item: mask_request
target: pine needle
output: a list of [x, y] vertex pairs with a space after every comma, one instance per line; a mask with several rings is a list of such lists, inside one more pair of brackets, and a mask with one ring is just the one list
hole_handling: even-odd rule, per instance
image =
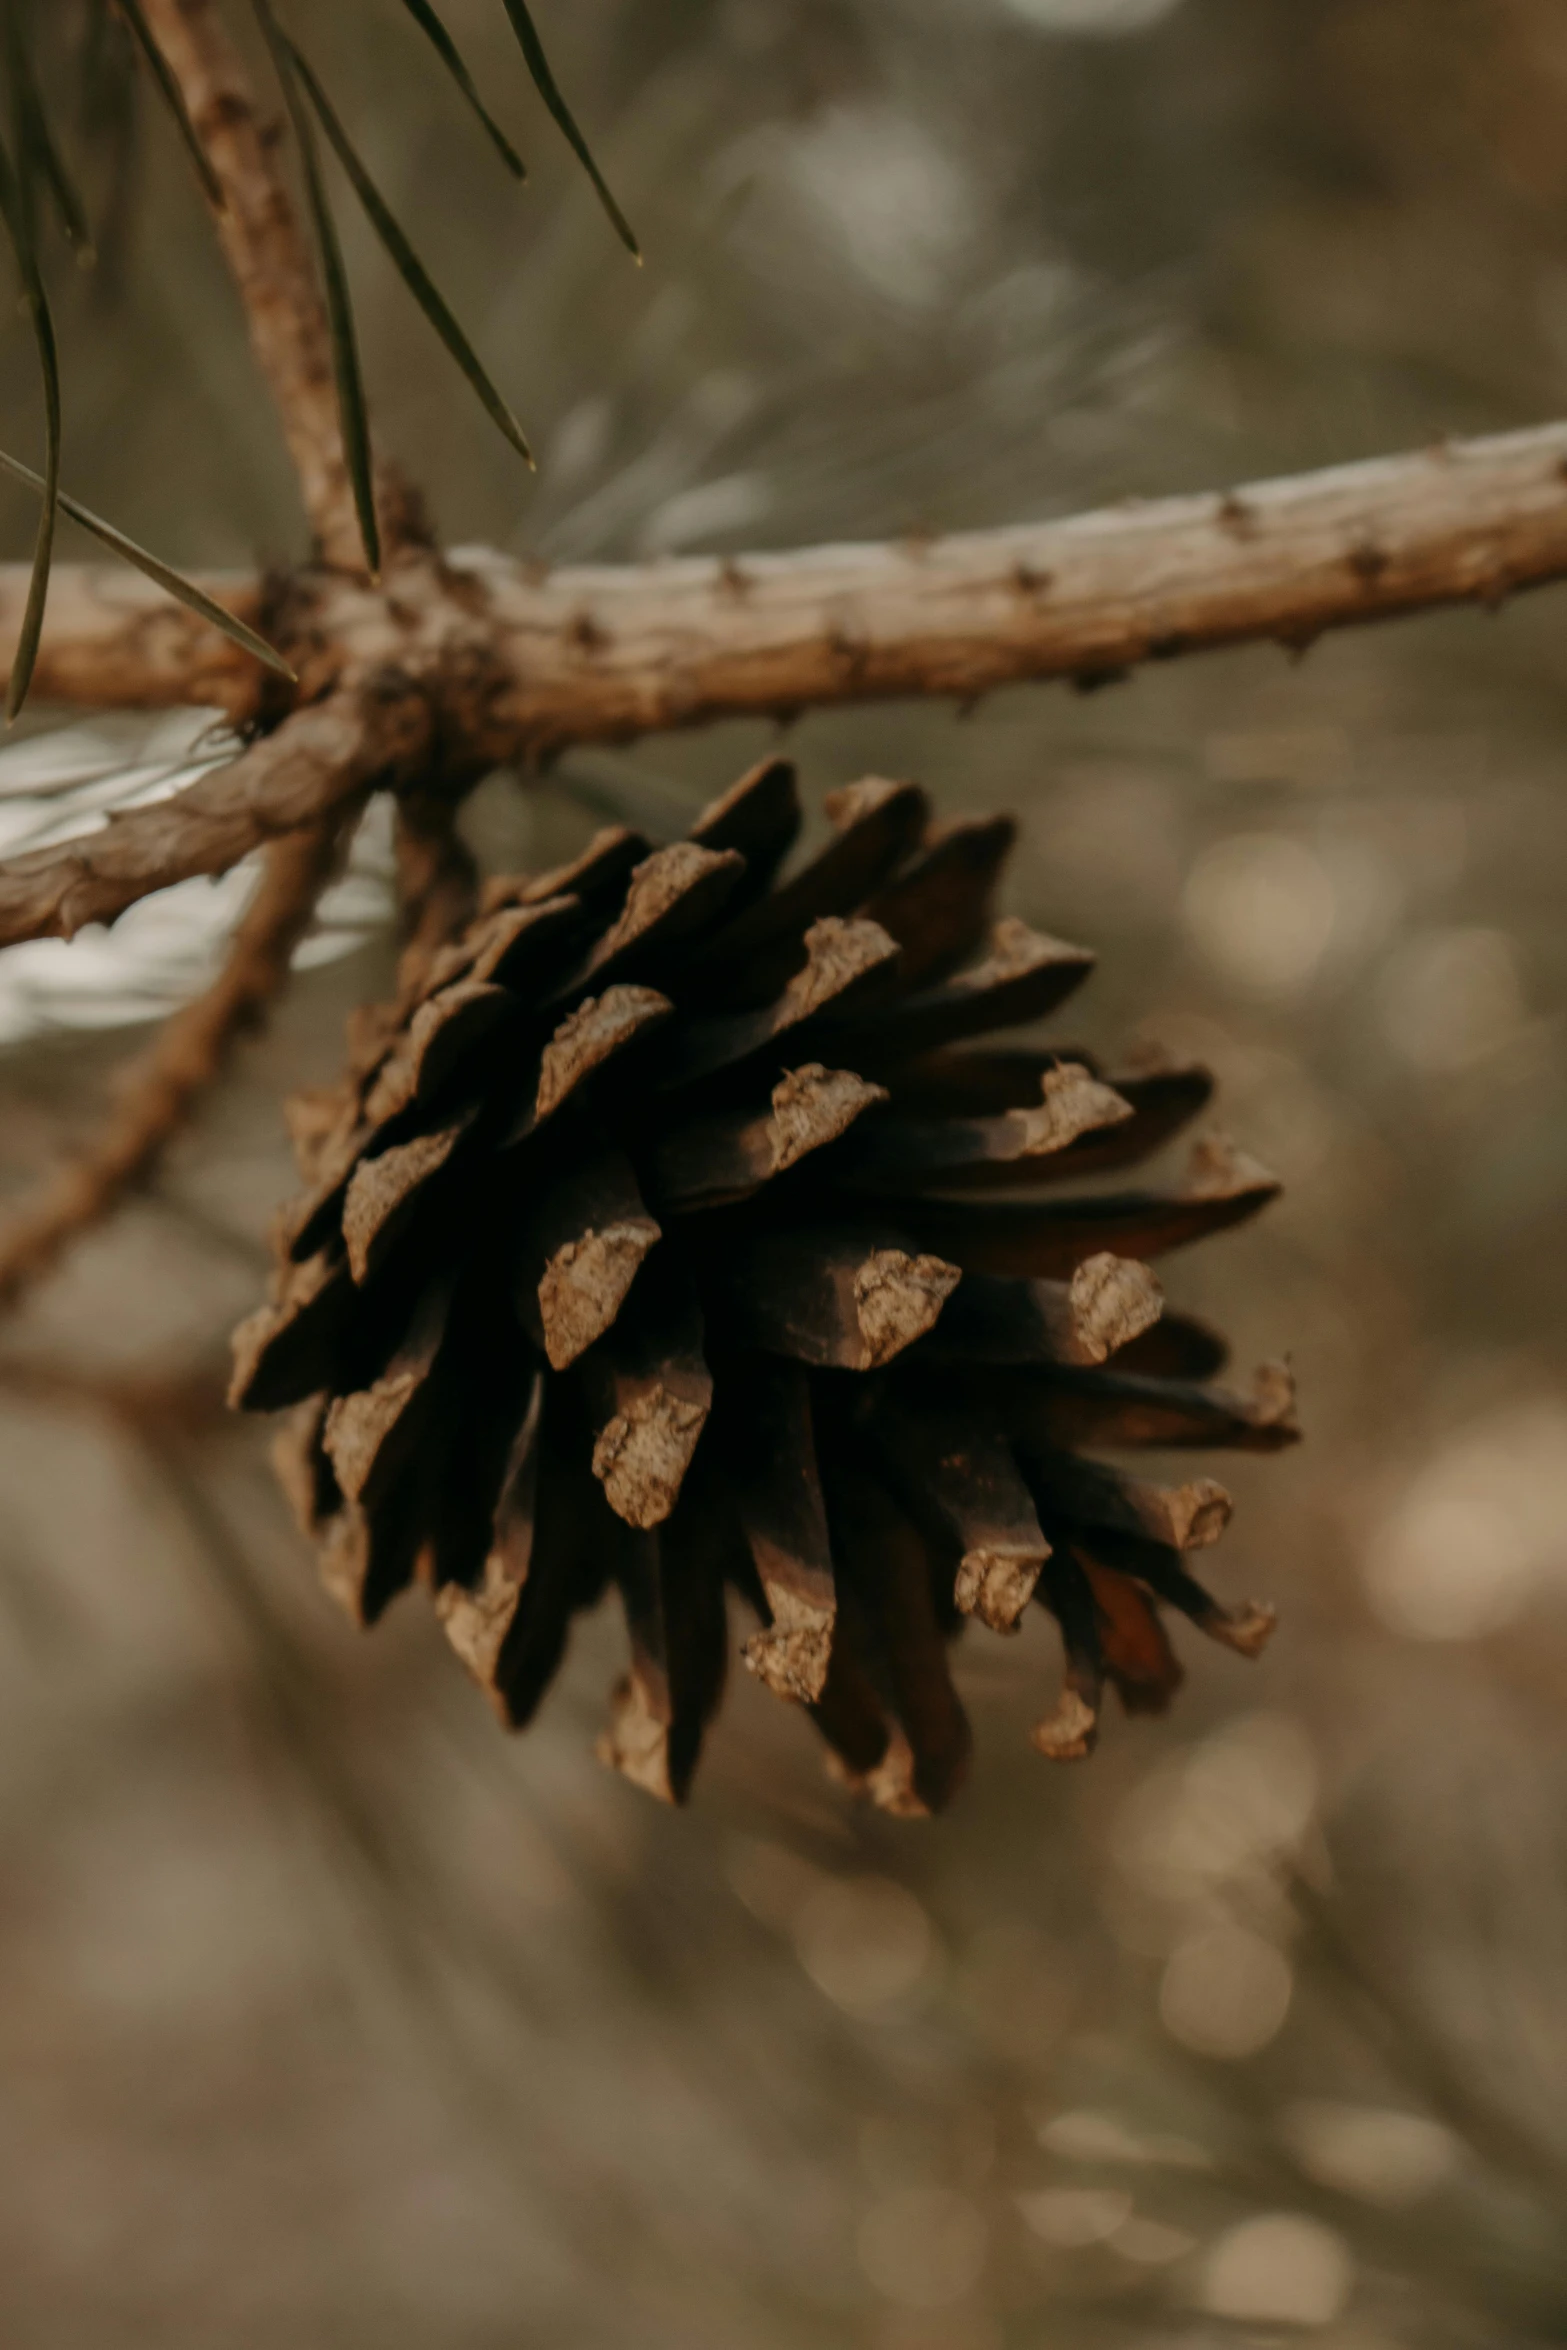
[[[298, 683], [297, 676], [280, 654], [262, 637], [190, 579], [61, 490], [57, 498], [60, 509], [106, 547], [146, 575], [178, 601], [216, 627], [234, 643], [291, 683]], [[24, 463], [0, 449], [0, 469], [40, 492], [47, 490], [45, 479]]]
[[506, 166], [519, 181], [526, 181], [526, 164], [485, 105], [458, 48], [429, 0], [403, 0], [403, 5], [440, 57], [457, 86], [483, 126]]
[[255, 11], [278, 73], [302, 163], [308, 204], [322, 271], [345, 458], [370, 579], [380, 578], [381, 544], [375, 500], [370, 429], [350, 291], [341, 247], [322, 179], [312, 123], [300, 94], [291, 45], [279, 26], [269, 0], [254, 0]]
[[639, 265], [643, 258], [635, 234], [607, 184], [557, 84], [525, 0], [504, 0], [506, 11], [531, 76], [542, 100], [587, 172], [606, 213], [624, 245]]
[[290, 61], [380, 241], [427, 318], [501, 432], [531, 467], [533, 458], [521, 426], [494, 385], [464, 333], [367, 172], [313, 69], [295, 44], [284, 35]]

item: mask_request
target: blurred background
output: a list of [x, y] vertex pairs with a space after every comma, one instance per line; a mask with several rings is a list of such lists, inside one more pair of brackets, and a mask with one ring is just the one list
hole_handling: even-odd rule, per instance
[[[589, 1624], [538, 1727], [508, 1742], [416, 1597], [360, 1642], [323, 1597], [269, 1480], [264, 1433], [204, 1413], [204, 1382], [262, 1283], [265, 1217], [292, 1184], [278, 1096], [333, 1070], [345, 1011], [388, 983], [386, 839], [371, 823], [279, 1017], [145, 1200], [80, 1251], [0, 1339], [0, 2324], [10, 2345], [498, 2346], [591, 2350], [1205, 2350], [1309, 2340], [1335, 2350], [1558, 2342], [1567, 2334], [1567, 1920], [1561, 1712], [1567, 1689], [1567, 1138], [1563, 590], [1509, 608], [1166, 667], [1087, 700], [1055, 688], [804, 720], [791, 739], [811, 796], [867, 770], [920, 777], [944, 807], [1021, 810], [1012, 908], [1101, 953], [1070, 1041], [1155, 1037], [1216, 1065], [1228, 1127], [1289, 1185], [1261, 1226], [1167, 1265], [1172, 1298], [1224, 1321], [1243, 1361], [1292, 1355], [1309, 1441], [1280, 1461], [1208, 1461], [1240, 1503], [1212, 1579], [1280, 1602], [1282, 1630], [1259, 1665], [1187, 1642], [1188, 1685], [1168, 1722], [1112, 1722], [1090, 1766], [1051, 1767], [1026, 1745], [1058, 1670], [1049, 1626], [959, 1652], [979, 1745], [968, 1794], [938, 1823], [888, 1822], [827, 1784], [811, 1730], [738, 1671], [688, 1813], [667, 1815], [592, 1760], [619, 1628]], [[538, 483], [519, 474], [343, 205], [381, 434], [428, 489], [444, 536], [564, 562], [1002, 523], [1546, 419], [1567, 407], [1567, 19], [1542, 0], [539, 0], [557, 66], [649, 255], [633, 272], [526, 87], [498, 0], [450, 0], [446, 13], [535, 174], [513, 190], [396, 8], [347, 0], [294, 18], [374, 166], [541, 449]], [[90, 148], [115, 224], [99, 269], [62, 290], [71, 487], [175, 561], [252, 563], [300, 551], [294, 492], [183, 157], [150, 114], [134, 136], [110, 106]], [[140, 1025], [201, 981], [248, 882], [170, 891], [105, 933], [0, 958], [0, 1184], [15, 1197], [92, 1129]], [[617, 802], [692, 809], [772, 743], [749, 724], [482, 786], [469, 825], [487, 864], [551, 863]], [[200, 759], [204, 718], [69, 726], [45, 712], [0, 763], [0, 848], [49, 838]], [[3, 445], [36, 453], [32, 359], [19, 325], [0, 352]], [[0, 536], [20, 556], [31, 516], [5, 491]]]

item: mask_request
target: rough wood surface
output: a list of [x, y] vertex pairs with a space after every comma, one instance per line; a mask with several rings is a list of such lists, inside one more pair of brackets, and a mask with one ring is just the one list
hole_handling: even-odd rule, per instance
[[[490, 726], [516, 753], [619, 740], [737, 715], [775, 715], [827, 704], [936, 693], [965, 699], [1025, 679], [1114, 677], [1147, 660], [1263, 640], [1298, 649], [1326, 631], [1463, 602], [1494, 608], [1513, 594], [1567, 577], [1567, 423], [1554, 423], [1213, 493], [1120, 505], [1080, 516], [928, 540], [819, 547], [742, 558], [679, 558], [648, 565], [541, 568], [479, 548], [456, 551], [450, 563], [486, 605], [500, 666]], [[242, 700], [255, 692], [254, 665], [140, 579], [60, 567], [39, 672], [39, 689], [96, 704]], [[25, 595], [25, 569], [0, 572], [0, 641], [13, 638]], [[230, 575], [207, 582], [249, 620], [257, 615], [256, 583]]]
[[[212, 626], [131, 568], [57, 562], [52, 573], [44, 637], [33, 679], [32, 701], [91, 710], [116, 709], [217, 708], [238, 719], [253, 714], [264, 688], [261, 666]], [[204, 574], [205, 588], [252, 628], [263, 629], [264, 585], [251, 574]], [[0, 564], [0, 640], [8, 662], [26, 602], [31, 567]]]
[[[1260, 640], [1297, 649], [1329, 630], [1461, 602], [1493, 607], [1515, 593], [1567, 577], [1567, 423], [1553, 423], [1212, 493], [1122, 504], [1084, 515], [931, 539], [811, 548], [735, 558], [683, 557], [648, 565], [541, 568], [482, 549], [458, 550], [450, 561], [485, 602], [501, 668], [492, 724], [520, 751], [619, 740], [734, 715], [775, 715], [815, 706], [935, 693], [966, 699], [1024, 679], [1115, 677], [1145, 661]], [[66, 596], [52, 638], [62, 648], [74, 597]], [[137, 592], [144, 611], [160, 601], [151, 588]], [[65, 658], [46, 635], [45, 661]], [[20, 599], [7, 581], [6, 617]]]
[[1567, 424], [1552, 425], [1210, 494], [1125, 504], [1085, 516], [891, 545], [845, 546], [722, 560], [684, 557], [640, 572], [582, 568], [534, 582], [488, 558], [510, 681], [505, 707], [520, 739], [550, 742], [626, 737], [725, 716], [939, 692], [964, 700], [1023, 679], [1115, 677], [1143, 661], [1261, 639], [1297, 649], [1328, 630], [1455, 602], [1495, 605], [1519, 590], [1567, 576]]
[[195, 875], [224, 873], [260, 845], [328, 818], [354, 801], [410, 748], [405, 736], [395, 745], [380, 734], [363, 705], [338, 700], [299, 713], [233, 761], [165, 800], [116, 815], [101, 829], [57, 847], [43, 849], [0, 863], [0, 946], [39, 936], [71, 936], [88, 922], [108, 922], [150, 892]]

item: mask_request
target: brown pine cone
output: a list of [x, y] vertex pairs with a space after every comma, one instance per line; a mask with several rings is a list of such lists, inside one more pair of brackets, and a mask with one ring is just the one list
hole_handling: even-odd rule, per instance
[[1057, 1619], [1065, 1654], [1064, 1693], [1033, 1737], [1050, 1757], [1089, 1751], [1107, 1679], [1130, 1711], [1161, 1711], [1181, 1676], [1159, 1611], [1170, 1607], [1248, 1656], [1263, 1644], [1272, 1612], [1221, 1607], [1185, 1563], [1224, 1529], [1230, 1500], [1211, 1479], [1164, 1490], [1084, 1455], [1141, 1446], [1275, 1449], [1296, 1436], [1288, 1372], [1265, 1368], [1248, 1396], [1211, 1384], [1227, 1350], [1204, 1325], [1168, 1314], [1145, 1259], [1252, 1216], [1278, 1186], [1216, 1137], [1201, 1141], [1174, 1188], [1060, 1194], [1062, 1178], [1103, 1175], [1141, 1160], [1207, 1106], [1212, 1081], [1202, 1068], [1148, 1062], [1107, 1076], [1083, 1053], [971, 1041], [1039, 1020], [1088, 976], [1091, 956], [990, 912], [1013, 821], [975, 816], [936, 826], [917, 787], [869, 778], [828, 799], [829, 845], [777, 882], [801, 821], [793, 770], [774, 760], [746, 776], [670, 848], [608, 830], [570, 867], [490, 883], [481, 913], [405, 1003], [359, 1015], [343, 1086], [292, 1105], [295, 1143], [309, 1191], [280, 1217], [273, 1299], [236, 1333], [236, 1405], [301, 1408], [278, 1447], [281, 1474], [335, 1596], [364, 1624], [416, 1577], [429, 1583], [452, 1643], [514, 1727], [529, 1720], [559, 1663], [573, 1616], [617, 1587], [632, 1649], [600, 1751], [642, 1787], [681, 1800], [725, 1678], [729, 1588], [757, 1615], [744, 1658], [771, 1689], [808, 1707], [843, 1773], [896, 1813], [939, 1809], [963, 1779], [971, 1737], [948, 1672], [948, 1643], [969, 1615], [1011, 1632], [1033, 1598]]

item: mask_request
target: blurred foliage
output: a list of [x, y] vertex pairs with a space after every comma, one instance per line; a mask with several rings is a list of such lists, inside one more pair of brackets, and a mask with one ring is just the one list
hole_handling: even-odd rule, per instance
[[[256, 1237], [287, 1180], [277, 1094], [334, 1067], [345, 1008], [386, 983], [384, 939], [317, 967], [162, 1185], [13, 1325], [0, 1366], [0, 1666], [7, 1922], [0, 1944], [0, 2304], [7, 2343], [574, 2343], [864, 2350], [1203, 2350], [1313, 2338], [1333, 2350], [1551, 2343], [1566, 2324], [1561, 1706], [1567, 1687], [1567, 1298], [1560, 591], [1488, 619], [1455, 614], [1321, 645], [1300, 667], [1260, 650], [1163, 670], [1096, 698], [1018, 691], [971, 715], [907, 707], [808, 718], [793, 738], [808, 784], [916, 771], [946, 806], [1022, 808], [1017, 910], [1101, 950], [1089, 1046], [1140, 1026], [1215, 1059], [1231, 1126], [1291, 1187], [1259, 1229], [1169, 1267], [1175, 1300], [1223, 1319], [1252, 1356], [1294, 1349], [1310, 1441], [1286, 1464], [1238, 1465], [1226, 1588], [1276, 1594], [1285, 1629], [1259, 1667], [1197, 1653], [1177, 1718], [1115, 1726], [1087, 1770], [1052, 1774], [1022, 1736], [1055, 1667], [1046, 1630], [962, 1656], [980, 1744], [975, 1786], [952, 1819], [910, 1828], [853, 1810], [824, 1782], [806, 1729], [749, 1684], [731, 1700], [692, 1812], [669, 1817], [597, 1769], [589, 1750], [617, 1633], [596, 1622], [539, 1728], [508, 1744], [416, 1604], [357, 1647], [312, 1587], [250, 1434], [181, 1417], [145, 1383], [200, 1371], [257, 1285]], [[1318, 462], [1557, 412], [1567, 377], [1567, 52], [1551, 0], [712, 0], [550, 12], [559, 66], [650, 257], [633, 277], [564, 153], [517, 199], [401, 12], [348, 0], [307, 32], [380, 187], [445, 263], [451, 298], [537, 435], [539, 482], [471, 424], [448, 368], [344, 216], [379, 433], [430, 488], [447, 534], [567, 560], [999, 521]], [[293, 493], [176, 143], [130, 152], [120, 271], [64, 289], [67, 427], [81, 493], [193, 563], [289, 552]], [[603, 784], [690, 807], [771, 739], [739, 726], [481, 790], [470, 827], [486, 863], [548, 862], [588, 829]], [[15, 1188], [85, 1130], [123, 1039], [55, 1030], [5, 1061], [4, 1183]], [[497, 11], [475, 0], [448, 15], [487, 99], [515, 63]], [[0, 439], [18, 442], [32, 395], [21, 335], [0, 356]], [[17, 822], [60, 819], [34, 768]], [[20, 1035], [62, 1000], [42, 967]]]

